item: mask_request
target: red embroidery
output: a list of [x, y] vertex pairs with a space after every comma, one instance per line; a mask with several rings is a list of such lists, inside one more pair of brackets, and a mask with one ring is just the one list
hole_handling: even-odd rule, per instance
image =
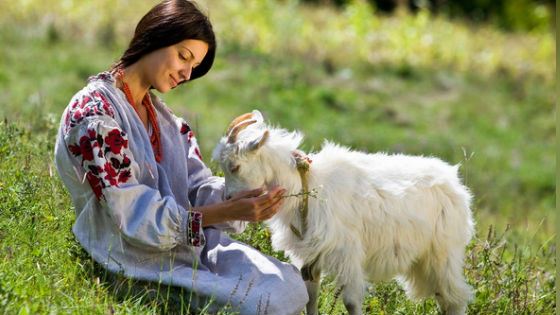
[[116, 178], [115, 177], [117, 176], [117, 172], [116, 171], [111, 164], [112, 163], [107, 162], [104, 166], [104, 171], [105, 171], [107, 175], [103, 178], [106, 179], [108, 181], [111, 186], [118, 186], [118, 183]]
[[105, 142], [108, 146], [110, 151], [114, 154], [120, 154], [121, 150], [122, 147], [127, 148], [128, 146], [128, 140], [125, 140], [122, 136], [121, 130], [115, 129], [111, 131], [110, 131], [107, 137], [105, 137]]
[[194, 152], [200, 160], [202, 160], [202, 156], [198, 147], [195, 147], [194, 150]]
[[189, 133], [191, 130], [190, 126], [185, 122], [183, 120], [181, 127], [180, 133], [184, 135], [185, 134]]
[[202, 229], [202, 213], [198, 212], [190, 211], [192, 212], [188, 212], [188, 218], [187, 239], [187, 243], [192, 246], [202, 246], [205, 244], [205, 240], [204, 235]]
[[86, 136], [82, 136], [84, 137], [81, 137], [79, 143], [80, 151], [84, 160], [90, 161], [93, 160], [93, 149], [91, 143], [90, 138]]
[[131, 174], [130, 170], [124, 170], [119, 173], [118, 182], [122, 183], [126, 183], [127, 182], [130, 177], [131, 179]]
[[102, 188], [104, 188], [103, 183], [98, 177], [91, 172], [87, 172], [87, 179], [92, 189], [98, 200], [102, 198]]
[[86, 171], [86, 177], [94, 193], [98, 199], [103, 198], [102, 189], [108, 187], [113, 186], [117, 186], [121, 183], [126, 183], [132, 176], [130, 168], [132, 161], [123, 151], [128, 148], [128, 141], [125, 133], [119, 129], [115, 128], [103, 134], [99, 134], [93, 129], [88, 129], [85, 136], [80, 137], [79, 142], [68, 146], [73, 155], [82, 157], [81, 163]]
[[75, 99], [70, 107], [67, 111], [65, 118], [65, 131], [68, 132], [73, 127], [79, 124], [84, 118], [88, 117], [105, 115], [109, 115], [110, 117], [114, 117], [114, 111], [107, 99], [101, 92], [95, 90], [90, 92], [84, 92], [75, 96]]
[[194, 132], [191, 128], [183, 119], [179, 118], [178, 121], [180, 124], [180, 132], [182, 135], [186, 135], [187, 141], [187, 143], [189, 147], [189, 153], [187, 154], [191, 155], [194, 154], [198, 159], [203, 160], [200, 150], [198, 146]]

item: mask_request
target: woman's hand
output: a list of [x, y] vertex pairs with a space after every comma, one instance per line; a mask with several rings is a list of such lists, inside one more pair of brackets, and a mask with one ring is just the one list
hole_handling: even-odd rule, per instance
[[203, 227], [228, 221], [239, 220], [244, 221], [257, 222], [269, 219], [279, 210], [282, 203], [282, 196], [285, 192], [284, 188], [276, 187], [266, 192], [262, 189], [257, 189], [238, 193], [234, 195], [230, 199], [218, 204], [195, 208], [194, 210], [203, 213]]
[[229, 208], [237, 215], [235, 220], [239, 220], [255, 222], [266, 220], [272, 217], [279, 209], [282, 203], [282, 196], [286, 191], [280, 187], [276, 187], [266, 193], [263, 189], [257, 189], [238, 193], [233, 196], [227, 201], [231, 204]]

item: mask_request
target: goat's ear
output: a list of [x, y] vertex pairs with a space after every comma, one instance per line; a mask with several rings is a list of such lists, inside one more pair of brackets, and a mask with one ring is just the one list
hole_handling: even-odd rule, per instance
[[263, 123], [264, 121], [264, 119], [262, 113], [258, 110], [253, 110], [251, 114], [252, 115], [251, 119], [253, 119], [257, 121], [257, 123]]
[[217, 144], [212, 153], [212, 159], [210, 160], [220, 162], [221, 158], [221, 155], [227, 141], [225, 137], [223, 137], [218, 144]]
[[269, 132], [270, 131], [266, 130], [265, 131], [261, 136], [250, 142], [247, 146], [247, 150], [250, 151], [255, 151], [257, 150], [265, 144], [269, 136]]

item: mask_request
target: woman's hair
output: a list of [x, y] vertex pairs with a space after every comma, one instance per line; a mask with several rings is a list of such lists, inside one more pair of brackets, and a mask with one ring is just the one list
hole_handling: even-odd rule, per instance
[[191, 39], [200, 40], [208, 44], [208, 51], [201, 63], [192, 70], [190, 81], [202, 76], [208, 72], [212, 66], [216, 51], [216, 41], [212, 26], [207, 16], [202, 13], [193, 2], [186, 0], [165, 0], [153, 7], [140, 21], [137, 26], [133, 37], [128, 48], [120, 59], [112, 68], [122, 67], [126, 67], [133, 64], [145, 55], [158, 49], [176, 44], [187, 39]]

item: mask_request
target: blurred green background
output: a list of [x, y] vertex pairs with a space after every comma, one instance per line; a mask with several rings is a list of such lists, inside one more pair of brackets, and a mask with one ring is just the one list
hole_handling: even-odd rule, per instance
[[[462, 163], [462, 176], [475, 195], [474, 211], [478, 233], [474, 244], [483, 244], [489, 229], [505, 233], [504, 241], [528, 255], [541, 257], [533, 263], [543, 268], [531, 270], [536, 289], [529, 294], [537, 300], [552, 293], [543, 283], [553, 278], [555, 183], [555, 2], [523, 0], [430, 0], [407, 1], [403, 0], [267, 0], [227, 1], [198, 1], [202, 9], [208, 13], [217, 33], [219, 48], [215, 65], [208, 75], [163, 96], [169, 107], [193, 123], [206, 161], [217, 170], [209, 159], [211, 151], [231, 119], [241, 113], [255, 109], [261, 110], [272, 124], [302, 131], [306, 136], [304, 150], [319, 150], [325, 138], [359, 150], [395, 152], [439, 157], [451, 163]], [[158, 1], [106, 0], [88, 1], [24, 0], [0, 2], [0, 128], [0, 219], [2, 250], [8, 252], [40, 229], [46, 234], [64, 234], [64, 242], [55, 246], [71, 247], [72, 206], [53, 169], [52, 151], [60, 115], [74, 93], [83, 87], [88, 76], [107, 70], [126, 48], [137, 21]], [[22, 284], [20, 276], [8, 271], [14, 259], [5, 254], [3, 275], [14, 280], [0, 280], [0, 302], [10, 300], [5, 288]], [[20, 302], [11, 305], [13, 310], [32, 309], [43, 302], [32, 303], [20, 296]], [[266, 234], [260, 227], [242, 236], [248, 241]], [[30, 187], [36, 190], [30, 197], [23, 192]], [[26, 212], [21, 212], [22, 202], [30, 202]], [[497, 300], [486, 299], [487, 307]], [[550, 311], [553, 306], [546, 304], [543, 310]]]

